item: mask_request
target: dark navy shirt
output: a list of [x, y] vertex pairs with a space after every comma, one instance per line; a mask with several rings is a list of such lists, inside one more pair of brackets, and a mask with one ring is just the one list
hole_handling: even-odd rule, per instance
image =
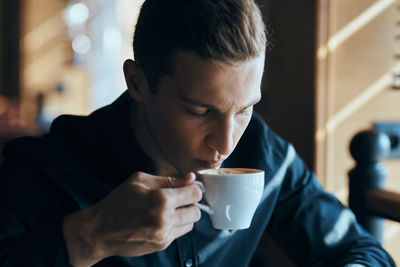
[[[67, 214], [89, 207], [103, 198], [136, 171], [155, 173], [152, 163], [139, 147], [132, 134], [128, 121], [130, 106], [134, 103], [126, 92], [113, 103], [87, 116], [61, 116], [54, 121], [49, 133], [39, 137], [25, 137], [11, 141], [4, 149], [4, 161], [0, 168], [0, 266], [69, 266], [68, 253], [62, 233], [62, 220]], [[394, 266], [392, 259], [373, 238], [360, 227], [351, 211], [345, 207], [333, 196], [323, 191], [314, 175], [308, 170], [291, 145], [284, 141], [271, 131], [258, 115], [254, 114], [248, 127], [231, 156], [224, 162], [223, 167], [239, 167], [263, 169], [265, 173], [265, 190], [249, 229], [233, 231], [213, 229], [208, 214], [204, 213], [191, 232], [177, 239], [166, 250], [138, 257], [108, 257], [94, 266], [247, 266], [263, 234], [269, 234], [293, 262], [301, 266], [344, 266], [348, 264], [361, 264], [367, 266]]]

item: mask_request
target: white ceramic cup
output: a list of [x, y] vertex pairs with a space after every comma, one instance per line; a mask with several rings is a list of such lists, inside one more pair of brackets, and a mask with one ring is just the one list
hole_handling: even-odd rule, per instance
[[200, 203], [196, 203], [197, 206], [209, 214], [214, 228], [219, 229], [245, 229], [250, 227], [251, 221], [262, 196], [264, 187], [264, 171], [255, 169], [233, 168], [222, 168], [218, 169], [208, 169], [197, 171], [197, 179], [196, 183], [201, 187], [204, 193], [204, 199], [207, 204]]

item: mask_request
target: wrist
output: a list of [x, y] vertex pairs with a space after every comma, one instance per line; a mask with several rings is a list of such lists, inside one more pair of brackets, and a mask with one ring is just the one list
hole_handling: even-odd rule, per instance
[[69, 256], [70, 263], [76, 267], [84, 267], [91, 266], [106, 257], [107, 257], [96, 241], [93, 234], [93, 223], [91, 220], [92, 217], [90, 208], [65, 216], [63, 223], [63, 232]]

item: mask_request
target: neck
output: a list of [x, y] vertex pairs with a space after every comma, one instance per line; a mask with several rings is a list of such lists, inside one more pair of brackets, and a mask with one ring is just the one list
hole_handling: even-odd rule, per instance
[[168, 161], [163, 156], [156, 142], [157, 142], [151, 133], [151, 130], [147, 122], [146, 115], [145, 111], [139, 103], [135, 103], [131, 108], [130, 113], [130, 126], [133, 132], [135, 138], [140, 147], [149, 158], [153, 161], [155, 168], [155, 175], [164, 176], [178, 177], [180, 175], [177, 169]]

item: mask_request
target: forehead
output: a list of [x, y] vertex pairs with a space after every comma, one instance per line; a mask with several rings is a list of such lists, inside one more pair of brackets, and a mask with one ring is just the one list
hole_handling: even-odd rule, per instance
[[183, 97], [196, 100], [214, 105], [230, 107], [233, 106], [241, 106], [254, 100], [260, 97], [260, 88], [264, 64], [264, 56], [262, 55], [253, 59], [235, 64], [226, 64], [204, 59], [192, 52], [178, 52], [172, 65], [171, 72], [163, 76], [160, 81], [160, 86], [159, 90], [164, 91], [164, 93]]
[[240, 74], [237, 76], [244, 78], [256, 78], [250, 74], [262, 74], [264, 69], [264, 56], [263, 54], [247, 61], [231, 63], [227, 63], [214, 60], [204, 59], [194, 52], [178, 50], [174, 55], [170, 65], [170, 70], [168, 74], [168, 77], [181, 80], [187, 84], [193, 81], [200, 82], [204, 85], [211, 81], [217, 81], [224, 78], [236, 76], [234, 74]]
[[264, 59], [263, 53], [260, 57], [255, 57], [247, 61], [234, 61], [230, 59], [226, 59], [226, 61], [213, 59], [204, 58], [194, 51], [178, 49], [174, 52], [170, 58], [169, 62], [170, 62], [169, 66], [172, 73], [180, 69], [178, 68], [183, 66], [187, 67], [188, 66], [200, 67], [209, 65], [213, 65], [216, 67], [220, 67], [236, 69], [239, 68], [248, 62], [252, 61], [252, 59], [260, 58]]

